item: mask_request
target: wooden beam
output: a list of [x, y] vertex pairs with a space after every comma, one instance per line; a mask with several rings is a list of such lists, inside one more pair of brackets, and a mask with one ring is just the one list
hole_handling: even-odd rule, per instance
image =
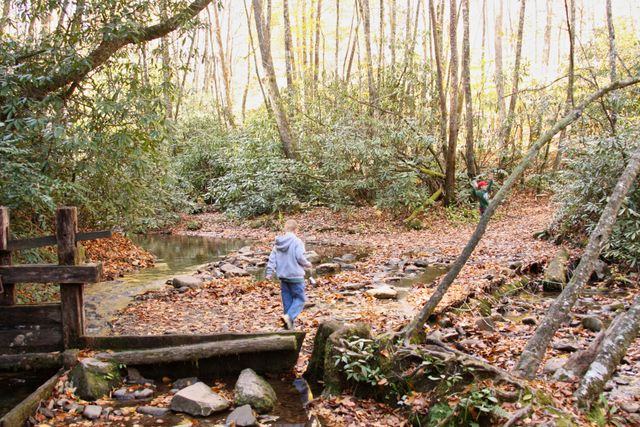
[[0, 276], [3, 282], [18, 283], [58, 283], [63, 284], [86, 283], [95, 283], [100, 281], [102, 276], [102, 264], [96, 263], [75, 266], [71, 265], [35, 264], [0, 266]]
[[11, 354], [4, 354], [0, 355], [0, 371], [33, 370], [60, 368], [64, 362], [64, 353], [60, 352], [50, 352], [48, 353], [33, 353]]
[[5, 427], [22, 426], [26, 425], [27, 421], [33, 414], [41, 403], [49, 398], [58, 380], [62, 374], [62, 371], [57, 373], [30, 395], [0, 419], [0, 426]]
[[285, 350], [294, 351], [299, 350], [295, 336], [281, 336], [275, 335], [271, 336], [233, 340], [229, 340], [189, 345], [177, 347], [167, 347], [154, 349], [126, 351], [113, 353], [100, 353], [96, 357], [100, 359], [130, 365], [141, 365], [187, 361], [192, 361], [214, 357], [222, 356]]
[[[10, 228], [9, 208], [0, 206], [0, 265], [10, 265], [12, 261], [11, 253], [8, 249], [8, 243]], [[15, 305], [16, 295], [15, 285], [7, 280], [3, 280], [2, 287], [0, 291], [0, 305], [5, 306]]]
[[0, 329], [5, 329], [9, 327], [21, 327], [31, 325], [56, 324], [60, 326], [62, 321], [61, 306], [58, 302], [58, 304], [46, 304], [34, 305], [20, 304], [12, 306], [0, 308]]
[[[71, 348], [77, 345], [84, 334], [84, 322], [83, 289], [85, 280], [80, 280], [76, 283], [62, 286], [60, 290], [63, 319], [63, 340], [65, 349]], [[77, 209], [74, 207], [61, 207], [56, 210], [56, 229], [58, 261], [60, 265], [76, 266], [77, 262], [77, 258], [78, 254], [76, 242], [77, 226]]]
[[[9, 251], [38, 248], [40, 247], [53, 246], [57, 244], [57, 237], [52, 235], [52, 236], [18, 239], [8, 241], [7, 246]], [[76, 233], [75, 242], [93, 240], [101, 238], [108, 238], [112, 237], [112, 230], [103, 230], [99, 231], [86, 232]]]

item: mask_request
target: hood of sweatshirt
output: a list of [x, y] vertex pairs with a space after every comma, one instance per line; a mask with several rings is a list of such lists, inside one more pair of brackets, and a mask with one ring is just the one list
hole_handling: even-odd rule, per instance
[[275, 245], [276, 249], [277, 250], [281, 252], [286, 252], [289, 248], [296, 240], [296, 236], [292, 233], [287, 233], [287, 234], [279, 236], [276, 237]]

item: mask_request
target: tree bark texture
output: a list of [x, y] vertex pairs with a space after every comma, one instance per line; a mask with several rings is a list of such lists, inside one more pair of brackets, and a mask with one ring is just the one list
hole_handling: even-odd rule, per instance
[[446, 154], [444, 197], [444, 201], [445, 205], [449, 205], [455, 201], [455, 173], [457, 142], [459, 125], [458, 92], [458, 59], [457, 36], [457, 0], [450, 0], [450, 7], [449, 37], [450, 51], [450, 77], [449, 90], [450, 94], [449, 109], [449, 127], [448, 142]]
[[222, 38], [222, 31], [220, 23], [218, 8], [217, 4], [214, 4], [213, 8], [215, 24], [215, 36], [218, 47], [218, 53], [223, 79], [224, 90], [225, 94], [223, 111], [226, 119], [230, 126], [235, 126], [235, 121], [233, 113], [233, 107], [231, 83], [230, 71], [229, 66], [230, 60], [225, 53], [225, 50]]
[[581, 117], [584, 110], [588, 105], [615, 90], [634, 85], [640, 82], [640, 75], [635, 77], [615, 82], [591, 94], [573, 110], [555, 123], [551, 128], [541, 135], [531, 147], [523, 159], [513, 170], [500, 189], [492, 199], [471, 237], [449, 271], [437, 286], [436, 290], [429, 300], [412, 321], [403, 328], [402, 332], [407, 342], [421, 337], [423, 333], [422, 328], [424, 324], [431, 315], [468, 260], [481, 239], [492, 216], [498, 207], [502, 203], [513, 186], [520, 178], [524, 171], [533, 161], [542, 147], [546, 144], [559, 132]]
[[373, 69], [371, 45], [371, 32], [370, 17], [369, 0], [357, 0], [362, 18], [365, 38], [365, 63], [369, 93], [369, 102], [374, 108], [377, 104], [377, 93], [373, 73]]
[[524, 377], [533, 377], [537, 371], [549, 343], [562, 323], [566, 321], [567, 317], [578, 298], [578, 292], [589, 279], [602, 249], [606, 245], [615, 224], [617, 214], [640, 169], [640, 148], [631, 157], [625, 169], [621, 175], [597, 224], [582, 255], [580, 262], [571, 279], [560, 295], [553, 302], [543, 320], [527, 343], [515, 368], [516, 373]]
[[[615, 40], [615, 30], [613, 24], [613, 18], [611, 0], [606, 0], [606, 9], [608, 33], [609, 53], [610, 81], [617, 81], [617, 75], [616, 62], [617, 52]], [[613, 132], [615, 133], [615, 129], [617, 121], [616, 97], [614, 96], [612, 99], [614, 105], [612, 106], [610, 114], [610, 119]]]
[[463, 45], [462, 68], [462, 77], [464, 90], [465, 112], [465, 159], [468, 178], [474, 178], [477, 174], [475, 162], [473, 127], [473, 102], [471, 90], [470, 63], [470, 46], [469, 15], [469, 0], [463, 0], [462, 4], [463, 22]]
[[448, 117], [444, 87], [444, 72], [442, 60], [443, 53], [442, 50], [442, 24], [438, 19], [435, 12], [435, 8], [433, 2], [436, 0], [429, 0], [429, 11], [432, 29], [433, 27], [432, 35], [434, 47], [434, 53], [436, 65], [436, 84], [438, 95], [438, 104], [440, 112], [439, 127], [439, 141], [442, 147], [447, 147], [447, 118]]
[[254, 9], [254, 14], [259, 46], [261, 54], [261, 60], [265, 75], [267, 90], [283, 147], [286, 158], [292, 159], [296, 158], [296, 144], [290, 128], [289, 122], [287, 117], [277, 84], [275, 72], [272, 59], [270, 41], [266, 36], [266, 29], [263, 16], [262, 0], [252, 0]]

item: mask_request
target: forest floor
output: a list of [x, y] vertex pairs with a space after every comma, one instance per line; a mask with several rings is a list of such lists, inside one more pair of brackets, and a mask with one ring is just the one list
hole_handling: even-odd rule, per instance
[[[355, 253], [357, 257], [350, 270], [320, 277], [316, 285], [307, 287], [308, 303], [296, 326], [308, 333], [295, 372], [299, 376], [306, 368], [317, 326], [326, 319], [368, 323], [375, 334], [395, 330], [407, 323], [431, 295], [437, 282], [435, 276], [441, 274], [460, 252], [475, 228], [477, 214], [461, 210], [436, 209], [424, 219], [425, 229], [410, 230], [384, 213], [373, 208], [359, 208], [341, 212], [319, 209], [289, 216], [298, 221], [304, 241], [319, 252], [325, 247], [335, 254]], [[548, 200], [518, 195], [499, 210], [478, 247], [438, 308], [439, 321], [428, 326], [430, 332], [504, 369], [513, 367], [522, 348], [554, 296], [540, 293], [534, 285], [528, 286], [516, 295], [490, 296], [501, 285], [520, 282], [523, 277], [535, 284], [543, 267], [560, 247], [532, 236], [549, 225], [554, 211]], [[207, 333], [273, 331], [281, 328], [278, 319], [281, 312], [279, 287], [275, 282], [256, 281], [249, 277], [211, 278], [202, 288], [180, 292], [170, 287], [148, 293], [123, 310], [113, 322], [113, 333], [120, 334]], [[586, 347], [597, 333], [582, 326], [583, 317], [595, 316], [606, 325], [617, 311], [633, 298], [634, 289], [615, 291], [593, 288], [581, 298], [570, 324], [559, 330], [545, 360], [550, 365], [565, 358], [573, 351]], [[253, 241], [252, 250], [264, 258], [280, 226], [268, 218], [242, 222], [232, 221], [217, 212], [186, 217], [174, 233]], [[344, 395], [333, 399], [316, 399], [311, 410], [330, 425], [398, 425], [408, 420], [394, 408]], [[633, 425], [640, 387], [637, 381], [640, 371], [640, 345], [636, 342], [629, 351], [624, 365], [609, 388], [611, 400], [626, 404], [628, 422]], [[574, 411], [571, 398], [573, 386], [540, 379], [533, 384], [551, 396], [554, 406], [569, 412], [580, 425], [588, 422]], [[394, 285], [401, 290], [397, 299], [377, 299], [364, 291], [381, 283]], [[558, 417], [552, 410], [539, 410], [524, 419], [524, 423], [539, 425]], [[440, 267], [434, 274], [406, 273], [417, 264]], [[416, 394], [411, 400], [419, 405], [422, 398]], [[580, 251], [566, 247], [574, 258]], [[201, 229], [188, 232], [195, 222]], [[479, 319], [491, 319], [489, 328]], [[404, 282], [409, 284], [402, 289], [396, 285]], [[512, 412], [518, 407], [505, 407]]]

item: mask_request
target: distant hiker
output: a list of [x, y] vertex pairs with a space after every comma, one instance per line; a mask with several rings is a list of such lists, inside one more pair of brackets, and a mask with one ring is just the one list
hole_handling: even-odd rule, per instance
[[478, 182], [473, 181], [472, 185], [474, 189], [474, 194], [479, 201], [479, 205], [480, 215], [482, 216], [486, 210], [490, 202], [489, 193], [493, 185], [493, 180], [490, 179], [488, 182], [483, 180]]
[[305, 247], [301, 239], [296, 236], [297, 222], [292, 219], [285, 222], [284, 230], [285, 234], [276, 237], [275, 244], [271, 252], [266, 269], [266, 279], [271, 280], [274, 271], [280, 281], [281, 287], [281, 294], [284, 314], [280, 317], [286, 329], [293, 329], [294, 320], [301, 312], [305, 303], [304, 282], [305, 272], [304, 267], [309, 268], [313, 265], [304, 257]]

